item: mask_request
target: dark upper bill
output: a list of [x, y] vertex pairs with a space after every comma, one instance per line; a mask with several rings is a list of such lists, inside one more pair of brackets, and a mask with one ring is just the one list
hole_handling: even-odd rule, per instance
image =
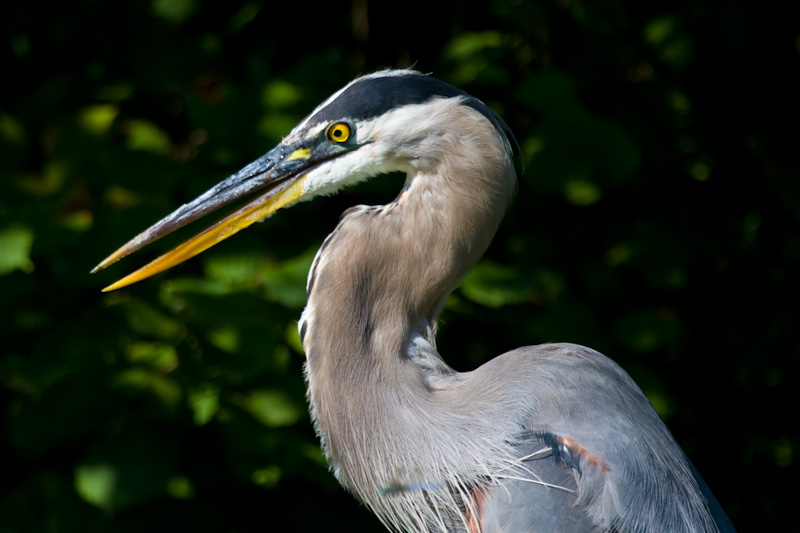
[[300, 198], [303, 194], [303, 184], [306, 171], [316, 163], [311, 160], [311, 149], [307, 147], [280, 145], [273, 150], [223, 181], [191, 202], [181, 207], [137, 236], [101, 262], [92, 272], [97, 272], [146, 245], [236, 200], [266, 190], [235, 211], [192, 238], [133, 273], [105, 288], [104, 292], [118, 289], [144, 279], [174, 266], [204, 251], [241, 230], [266, 217], [282, 207]]

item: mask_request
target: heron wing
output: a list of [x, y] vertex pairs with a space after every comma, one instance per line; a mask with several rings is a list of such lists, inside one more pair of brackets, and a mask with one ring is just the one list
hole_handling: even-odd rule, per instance
[[548, 441], [555, 441], [552, 435], [535, 437], [531, 435], [529, 439], [516, 447], [524, 460], [520, 462], [520, 466], [512, 468], [505, 475], [501, 474], [499, 482], [475, 499], [481, 533], [541, 532], [563, 533], [579, 533], [599, 531], [584, 510], [577, 506], [578, 490], [576, 471]]
[[[521, 450], [514, 455], [525, 458], [527, 449], [537, 446], [549, 452], [548, 459], [520, 461], [525, 468], [548, 483], [565, 487], [575, 492], [568, 494], [544, 484], [517, 481], [512, 485], [500, 486], [486, 500], [482, 515], [487, 524], [485, 531], [568, 531], [616, 530], [625, 531], [734, 531], [729, 521], [644, 394], [626, 372], [610, 359], [586, 347], [569, 344], [553, 344], [522, 348], [497, 357], [477, 370], [476, 382], [485, 384], [493, 381], [489, 376], [501, 381], [506, 397], [528, 400], [507, 409], [515, 414], [523, 431], [510, 444]], [[526, 505], [529, 512], [509, 512], [512, 508], [521, 511]]]

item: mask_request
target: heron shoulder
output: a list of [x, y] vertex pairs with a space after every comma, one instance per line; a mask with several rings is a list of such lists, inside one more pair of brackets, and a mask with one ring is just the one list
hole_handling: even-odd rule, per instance
[[[598, 526], [623, 531], [660, 530], [666, 523], [668, 531], [726, 531], [727, 519], [719, 526], [705, 485], [641, 390], [624, 370], [612, 360], [589, 348], [572, 344], [549, 344], [522, 348], [501, 355], [476, 370], [475, 381], [501, 380], [509, 398], [516, 398], [516, 404], [510, 404], [521, 430], [514, 446], [521, 450], [533, 443], [546, 449], [577, 481], [577, 498], [574, 504]], [[540, 465], [530, 466], [538, 475]]]

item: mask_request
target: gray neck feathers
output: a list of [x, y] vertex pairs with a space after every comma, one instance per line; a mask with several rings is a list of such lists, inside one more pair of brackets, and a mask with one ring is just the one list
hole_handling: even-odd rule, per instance
[[[388, 524], [412, 531], [434, 522], [453, 530], [466, 509], [469, 486], [490, 467], [475, 460], [490, 445], [478, 436], [498, 433], [462, 423], [474, 407], [448, 402], [447, 384], [463, 378], [447, 367], [435, 349], [436, 322], [444, 300], [484, 252], [498, 226], [515, 186], [515, 173], [506, 145], [501, 144], [493, 127], [481, 114], [465, 107], [439, 135], [426, 142], [447, 144], [446, 149], [419, 150], [411, 163], [417, 174], [409, 175], [403, 191], [393, 203], [377, 207], [358, 206], [349, 211], [320, 251], [310, 276], [308, 305], [301, 322], [313, 416], [327, 455], [337, 476]], [[449, 446], [440, 436], [457, 439], [460, 449], [472, 441], [476, 456], [442, 457], [435, 451]], [[425, 153], [446, 154], [443, 159], [426, 158]]]

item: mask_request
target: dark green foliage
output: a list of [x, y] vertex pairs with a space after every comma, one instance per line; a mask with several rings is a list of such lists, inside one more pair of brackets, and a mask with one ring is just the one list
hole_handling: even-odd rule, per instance
[[179, 240], [180, 235], [93, 276], [87, 272], [107, 254], [164, 215], [271, 148], [314, 106], [359, 73], [412, 65], [469, 91], [502, 114], [520, 140], [526, 168], [516, 201], [486, 258], [450, 299], [444, 313], [439, 349], [461, 371], [515, 346], [552, 341], [580, 342], [601, 350], [628, 370], [650, 398], [741, 531], [784, 528], [800, 480], [798, 422], [800, 206], [799, 43], [797, 1], [768, 7], [740, 1], [657, 3], [582, 0], [453, 2], [440, 14], [430, 2], [294, 4], [168, 0], [105, 2], [87, 0], [61, 3], [6, 2], [1, 11], [3, 80], [0, 114], [0, 528], [3, 532], [140, 531], [272, 531], [347, 531], [376, 530], [380, 527], [329, 475], [306, 413], [300, 346], [295, 323], [303, 306], [305, 273], [318, 245], [348, 205], [390, 201], [403, 177], [383, 176], [336, 197], [293, 207], [172, 271], [113, 294], [99, 290]]

